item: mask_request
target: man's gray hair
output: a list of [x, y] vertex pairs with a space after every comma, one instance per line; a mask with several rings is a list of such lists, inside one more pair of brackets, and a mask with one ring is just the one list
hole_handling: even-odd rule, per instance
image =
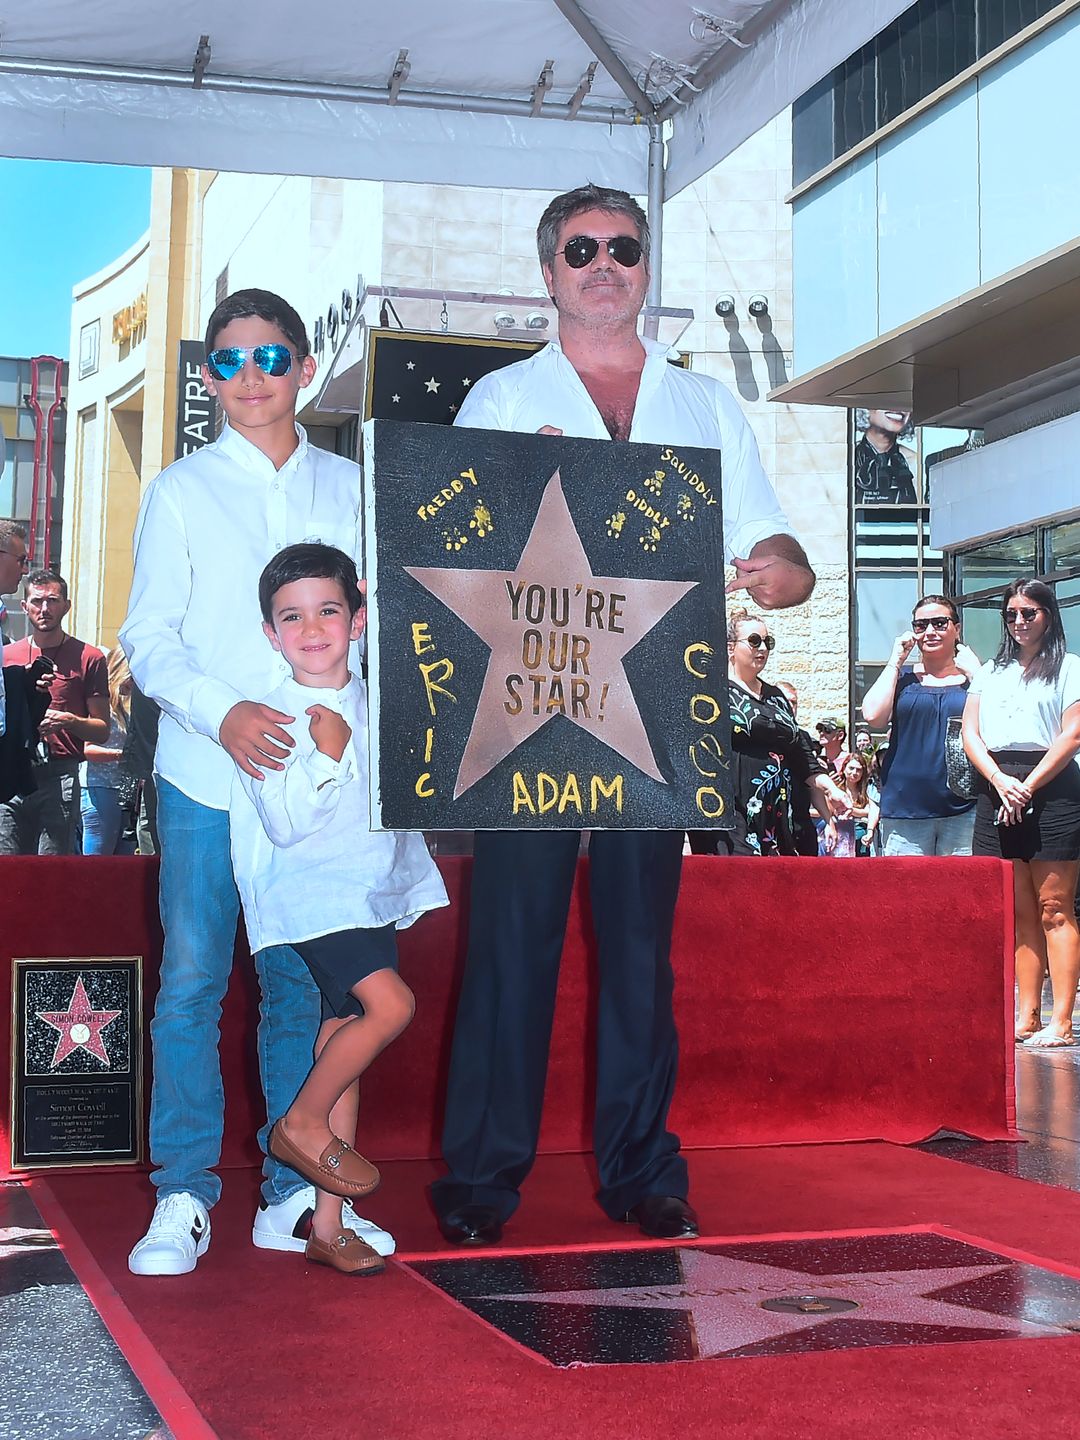
[[590, 183], [556, 197], [545, 209], [537, 228], [537, 243], [539, 259], [542, 266], [551, 267], [554, 263], [561, 226], [574, 216], [592, 210], [628, 217], [635, 223], [647, 266], [650, 246], [650, 236], [647, 216], [636, 200], [628, 192], [598, 186]]
[[27, 526], [13, 519], [0, 519], [0, 541], [6, 541], [13, 537], [19, 538], [25, 542], [28, 538]]

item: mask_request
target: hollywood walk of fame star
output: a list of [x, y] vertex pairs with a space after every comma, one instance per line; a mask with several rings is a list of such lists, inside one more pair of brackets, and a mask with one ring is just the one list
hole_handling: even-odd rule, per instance
[[101, 1033], [121, 1015], [122, 1011], [94, 1010], [87, 996], [82, 977], [78, 976], [68, 1010], [61, 1012], [35, 1012], [36, 1018], [60, 1032], [50, 1069], [54, 1069], [76, 1049], [82, 1048], [109, 1067], [110, 1061]]
[[[698, 583], [595, 576], [565, 499], [558, 470], [546, 486], [528, 539], [514, 571], [495, 571], [406, 567], [408, 573], [458, 615], [491, 649], [483, 685], [455, 784], [455, 800], [558, 713], [599, 739], [648, 776], [663, 782], [623, 664], [624, 657]], [[542, 702], [522, 659], [525, 633], [538, 628], [558, 653], [569, 635], [587, 642], [588, 653], [578, 676], [563, 651], [564, 676], [543, 675], [552, 685]], [[556, 630], [549, 624], [532, 625], [520, 607], [515, 620], [510, 595], [521, 584], [567, 594], [569, 623]], [[589, 594], [624, 599], [619, 630], [588, 616]], [[588, 695], [582, 704], [572, 704], [572, 684], [587, 679]], [[517, 696], [508, 686], [508, 677], [521, 677], [522, 685]], [[546, 648], [539, 669], [550, 668]]]
[[[1010, 1269], [1013, 1263], [823, 1275], [751, 1262], [691, 1249], [678, 1250], [683, 1279], [681, 1283], [487, 1296], [478, 1298], [538, 1304], [585, 1305], [644, 1310], [679, 1310], [689, 1314], [695, 1335], [696, 1358], [724, 1355], [827, 1323], [842, 1324], [850, 1320], [932, 1326], [972, 1332], [987, 1331], [1018, 1337], [1050, 1336], [1074, 1333], [1061, 1326], [992, 1313], [935, 1297], [934, 1293]], [[800, 1295], [840, 1298], [856, 1302], [857, 1308], [839, 1314], [768, 1311], [761, 1308], [762, 1301]]]

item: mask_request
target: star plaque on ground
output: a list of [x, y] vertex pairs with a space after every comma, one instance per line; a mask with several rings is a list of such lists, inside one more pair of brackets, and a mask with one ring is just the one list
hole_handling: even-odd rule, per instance
[[365, 502], [373, 815], [384, 828], [727, 828], [732, 805], [728, 778], [720, 460], [714, 451], [375, 421], [365, 428]]
[[1076, 1333], [1080, 1280], [1032, 1262], [1022, 1262], [981, 1245], [934, 1232], [920, 1232], [627, 1248], [612, 1251], [556, 1252], [409, 1262], [424, 1278], [507, 1337], [559, 1366], [569, 1366], [751, 1358], [883, 1346], [937, 1345], [973, 1341], [1054, 1339]]
[[131, 1163], [142, 1156], [142, 1002], [141, 957], [15, 958], [14, 969], [12, 1032], [13, 1097], [12, 1168], [40, 1168], [57, 1165]]

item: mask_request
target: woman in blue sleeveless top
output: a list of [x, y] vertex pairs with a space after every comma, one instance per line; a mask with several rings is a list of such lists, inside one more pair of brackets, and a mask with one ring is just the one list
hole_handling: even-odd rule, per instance
[[[972, 675], [981, 667], [974, 654], [960, 643], [959, 616], [953, 601], [944, 595], [928, 595], [919, 600], [912, 612], [912, 630], [896, 638], [888, 665], [863, 699], [862, 714], [872, 729], [892, 725], [888, 748], [883, 761], [880, 804], [882, 851], [885, 855], [971, 855], [975, 800], [959, 798], [947, 785], [945, 739], [949, 718], [962, 716]], [[922, 663], [918, 670], [905, 666], [916, 646]]]

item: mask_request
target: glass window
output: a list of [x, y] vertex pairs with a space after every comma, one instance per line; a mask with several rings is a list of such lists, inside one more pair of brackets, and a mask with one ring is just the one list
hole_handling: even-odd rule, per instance
[[964, 595], [1005, 586], [1020, 575], [1036, 573], [1036, 538], [1033, 532], [997, 540], [957, 556], [958, 593]]
[[978, 48], [980, 56], [988, 53], [1053, 9], [1060, 0], [977, 0]]
[[1053, 571], [1080, 568], [1080, 520], [1049, 528], [1046, 533], [1047, 549], [1046, 569], [1048, 573]]
[[1068, 650], [1075, 654], [1080, 654], [1080, 576], [1068, 580], [1064, 580], [1055, 585], [1055, 592], [1059, 602]]
[[834, 155], [844, 154], [876, 129], [876, 98], [875, 47], [873, 41], [841, 64], [835, 72], [835, 124]]
[[996, 596], [961, 607], [961, 624], [963, 640], [984, 663], [993, 658], [999, 648], [1002, 637], [1002, 624], [1000, 616], [1000, 598]]
[[911, 612], [919, 595], [917, 575], [909, 574], [859, 575], [856, 580], [857, 616], [856, 657], [859, 663], [884, 663], [890, 655], [895, 638], [910, 627]]
[[831, 73], [794, 102], [792, 110], [793, 184], [797, 186], [831, 162], [834, 157], [834, 82]]

